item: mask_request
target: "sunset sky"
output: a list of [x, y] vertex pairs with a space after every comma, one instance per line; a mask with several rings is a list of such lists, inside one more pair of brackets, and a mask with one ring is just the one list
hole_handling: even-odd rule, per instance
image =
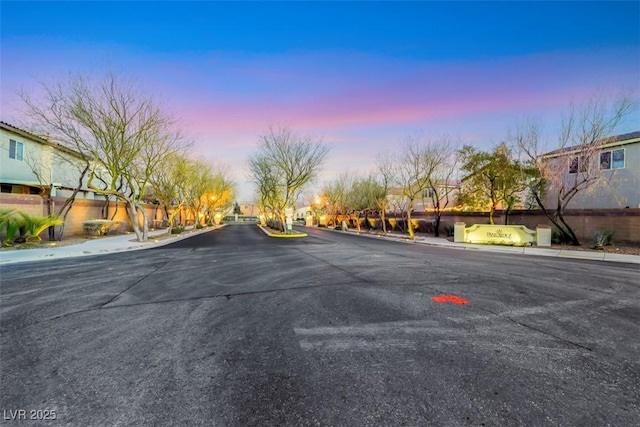
[[[578, 104], [596, 91], [633, 90], [637, 99], [640, 89], [640, 2], [269, 2], [21, 2], [1, 1], [1, 120], [19, 126], [22, 122], [16, 90], [33, 88], [36, 81], [51, 81], [73, 72], [101, 74], [108, 70], [134, 78], [183, 119], [183, 125], [197, 155], [227, 163], [234, 172], [242, 201], [254, 197], [246, 179], [246, 158], [269, 125], [286, 125], [297, 131], [320, 136], [332, 150], [322, 180], [346, 169], [365, 170], [373, 165], [376, 154], [400, 146], [404, 137], [419, 132], [429, 135], [450, 135], [486, 149], [504, 139], [509, 129], [528, 116], [542, 119], [551, 141], [560, 117], [572, 101]], [[619, 133], [640, 130], [638, 110], [620, 126]]]

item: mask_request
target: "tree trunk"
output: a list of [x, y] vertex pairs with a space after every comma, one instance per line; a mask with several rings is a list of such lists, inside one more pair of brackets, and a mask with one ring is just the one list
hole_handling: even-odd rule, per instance
[[142, 215], [143, 225], [142, 230], [139, 223], [139, 214], [138, 209], [142, 209], [138, 205], [138, 204], [131, 201], [126, 201], [126, 206], [129, 217], [133, 230], [137, 237], [137, 241], [144, 242], [148, 240], [148, 226], [147, 221], [146, 212], [142, 211]]
[[571, 244], [575, 246], [580, 246], [579, 240], [573, 231], [573, 229], [568, 225], [564, 219], [563, 214], [560, 209], [556, 210], [555, 212], [551, 212], [545, 208], [545, 207], [538, 192], [534, 190], [533, 193], [536, 201], [538, 205], [545, 215], [552, 223], [562, 235], [563, 239], [571, 241]]
[[[87, 164], [81, 173], [78, 181], [78, 185], [74, 189], [72, 195], [66, 199], [64, 203], [60, 208], [57, 215], [64, 221], [66, 220], [67, 216], [71, 209], [78, 193], [82, 185], [83, 180], [90, 168], [90, 164]], [[60, 227], [60, 230], [57, 237], [57, 241], [61, 241], [64, 234], [64, 230], [65, 226], [64, 222]]]
[[380, 217], [381, 217], [383, 233], [385, 234], [387, 233], [386, 222], [385, 212], [385, 208], [384, 203], [381, 207], [380, 213]]
[[414, 203], [412, 199], [409, 203], [407, 210], [407, 230], [412, 240], [415, 239], [415, 233], [411, 220], [411, 213]]
[[435, 217], [434, 224], [434, 237], [439, 237], [439, 230], [441, 219], [441, 213], [440, 211], [436, 211], [434, 217]]
[[149, 227], [149, 219], [146, 211], [144, 207], [140, 205], [135, 206], [141, 211], [143, 220], [142, 235], [143, 240], [141, 241], [148, 241]]

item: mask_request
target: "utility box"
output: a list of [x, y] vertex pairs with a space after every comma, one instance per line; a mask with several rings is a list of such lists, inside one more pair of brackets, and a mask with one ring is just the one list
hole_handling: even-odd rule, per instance
[[536, 245], [544, 247], [550, 247], [551, 243], [552, 229], [548, 227], [544, 226], [538, 226], [536, 229]]
[[463, 222], [456, 222], [454, 225], [454, 242], [458, 243], [462, 243], [464, 242], [465, 232], [465, 223]]

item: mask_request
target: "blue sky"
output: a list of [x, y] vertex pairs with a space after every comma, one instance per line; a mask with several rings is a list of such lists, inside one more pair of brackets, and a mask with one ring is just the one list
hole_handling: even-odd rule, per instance
[[[333, 150], [324, 178], [347, 168], [368, 169], [377, 153], [400, 145], [403, 138], [416, 132], [456, 135], [465, 142], [488, 148], [505, 137], [508, 130], [525, 116], [540, 117], [551, 132], [570, 102], [580, 103], [597, 90], [634, 90], [636, 98], [640, 89], [640, 2], [119, 2], [1, 2], [1, 120], [21, 123], [16, 89], [32, 89], [37, 80], [51, 81], [73, 72], [99, 74], [107, 70], [133, 77], [147, 90], [158, 95], [182, 120], [198, 154], [229, 164], [236, 173], [243, 200], [252, 197], [244, 170], [246, 156], [254, 149], [258, 135], [272, 123], [320, 135]], [[637, 113], [621, 126], [620, 132], [640, 129]]]

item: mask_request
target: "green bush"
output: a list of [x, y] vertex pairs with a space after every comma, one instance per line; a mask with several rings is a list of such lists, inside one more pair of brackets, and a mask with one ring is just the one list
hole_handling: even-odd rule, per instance
[[378, 221], [374, 218], [367, 218], [368, 227], [370, 230], [374, 230], [378, 229]]
[[572, 243], [570, 239], [566, 237], [556, 229], [553, 229], [552, 232], [551, 240], [552, 244], [558, 244], [565, 245], [570, 244]]
[[83, 221], [83, 230], [86, 236], [103, 236], [113, 229], [115, 229], [120, 225], [116, 222], [111, 220], [103, 219], [91, 219], [93, 220]]
[[171, 234], [182, 234], [180, 233], [184, 232], [185, 228], [181, 226], [177, 226], [179, 227], [173, 227], [171, 230]]

